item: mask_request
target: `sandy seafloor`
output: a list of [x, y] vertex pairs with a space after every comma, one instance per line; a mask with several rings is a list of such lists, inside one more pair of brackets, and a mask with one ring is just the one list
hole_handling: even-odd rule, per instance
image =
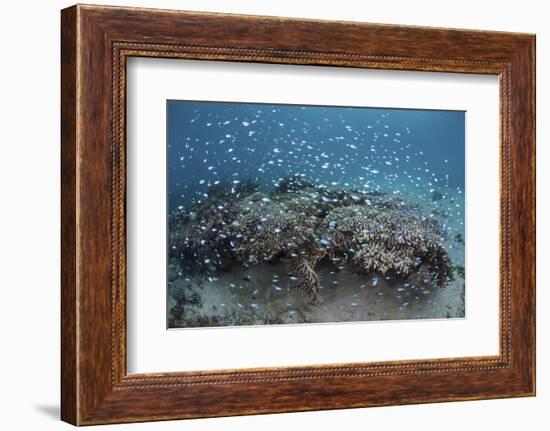
[[307, 299], [295, 293], [288, 287], [290, 282], [285, 264], [273, 264], [267, 263], [249, 268], [237, 267], [230, 272], [190, 276], [182, 273], [177, 263], [171, 262], [168, 269], [168, 328], [208, 327], [246, 325], [316, 323], [415, 319], [465, 318], [465, 289], [464, 270], [465, 262], [464, 195], [455, 190], [445, 194], [442, 200], [432, 201], [429, 194], [419, 195], [414, 189], [410, 194], [401, 196], [406, 200], [418, 204], [426, 215], [433, 214], [445, 227], [447, 233], [445, 244], [453, 265], [462, 267], [462, 271], [455, 271], [455, 280], [445, 288], [440, 288], [431, 282], [427, 274], [414, 274], [405, 281], [386, 278], [373, 274], [357, 273], [351, 265], [339, 269], [329, 263], [322, 263], [316, 268], [321, 280], [323, 302], [318, 305], [311, 305]]

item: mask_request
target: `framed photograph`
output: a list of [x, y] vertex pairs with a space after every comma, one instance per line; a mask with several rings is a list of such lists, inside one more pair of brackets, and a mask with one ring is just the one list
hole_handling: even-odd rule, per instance
[[77, 5], [62, 11], [62, 420], [82, 425], [528, 396], [535, 395], [535, 35], [128, 8]]

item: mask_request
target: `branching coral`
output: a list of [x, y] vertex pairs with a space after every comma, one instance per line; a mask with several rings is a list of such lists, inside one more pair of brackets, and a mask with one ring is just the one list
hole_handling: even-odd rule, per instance
[[348, 263], [362, 272], [405, 278], [418, 271], [421, 266], [427, 267], [442, 288], [452, 277], [452, 266], [442, 242], [441, 229], [437, 221], [423, 216], [419, 209], [404, 202], [384, 195], [318, 187], [294, 176], [270, 193], [258, 192], [254, 186], [238, 193], [219, 192], [190, 215], [184, 212], [174, 214], [170, 227], [170, 240], [172, 256], [186, 262], [187, 268], [211, 271], [228, 269], [235, 264], [251, 265], [279, 261], [288, 262], [288, 272], [295, 291], [306, 296], [315, 304], [321, 301], [321, 283], [315, 268], [324, 259]]
[[392, 275], [405, 278], [417, 271], [422, 264], [427, 264], [442, 288], [450, 276], [450, 263], [446, 252], [442, 244], [439, 223], [434, 220], [423, 217], [419, 211], [396, 202], [382, 200], [375, 204], [363, 206], [354, 205], [338, 208], [330, 212], [325, 219], [323, 234], [332, 254], [341, 255], [364, 272], [375, 272], [385, 275]]
[[321, 303], [320, 280], [318, 275], [315, 271], [315, 267], [320, 260], [326, 255], [325, 250], [317, 249], [312, 253], [303, 253], [305, 254], [290, 259], [289, 264], [289, 270], [294, 289], [299, 293], [310, 298], [310, 299], [313, 304]]

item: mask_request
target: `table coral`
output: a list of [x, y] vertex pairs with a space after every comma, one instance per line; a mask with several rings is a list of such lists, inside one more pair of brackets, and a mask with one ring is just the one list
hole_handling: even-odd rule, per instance
[[315, 267], [323, 260], [351, 265], [358, 271], [405, 279], [422, 268], [427, 269], [440, 287], [444, 287], [453, 278], [453, 267], [443, 243], [441, 225], [435, 220], [424, 216], [418, 208], [403, 201], [383, 194], [317, 187], [301, 179], [292, 178], [282, 181], [279, 187], [270, 192], [259, 191], [252, 183], [240, 190], [218, 187], [208, 200], [190, 212], [179, 209], [170, 216], [170, 256], [180, 260], [187, 270], [214, 272], [228, 270], [235, 265], [256, 265], [263, 262], [286, 263], [294, 291], [308, 297], [313, 305], [321, 302], [321, 283]]

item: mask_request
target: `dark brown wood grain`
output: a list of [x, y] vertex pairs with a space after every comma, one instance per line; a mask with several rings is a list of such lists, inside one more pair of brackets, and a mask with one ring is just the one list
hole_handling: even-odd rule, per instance
[[[314, 410], [535, 395], [535, 107], [535, 39], [534, 35], [322, 21], [93, 6], [75, 6], [62, 11], [62, 348], [62, 419], [76, 425], [230, 415]], [[501, 219], [500, 270], [500, 355], [493, 357], [446, 358], [417, 361], [325, 365], [321, 366], [126, 375], [125, 326], [126, 287], [125, 250], [126, 58], [137, 56], [369, 68], [495, 74], [501, 78]]]
[[61, 299], [62, 326], [61, 331], [61, 415], [64, 419], [73, 423], [77, 422], [77, 384], [76, 380], [77, 370], [77, 346], [76, 313], [77, 306], [76, 295], [76, 57], [76, 8], [72, 8], [65, 11], [62, 15], [61, 38], [61, 72], [62, 76], [61, 91], [61, 196], [61, 252], [62, 256], [61, 279], [62, 286]]

